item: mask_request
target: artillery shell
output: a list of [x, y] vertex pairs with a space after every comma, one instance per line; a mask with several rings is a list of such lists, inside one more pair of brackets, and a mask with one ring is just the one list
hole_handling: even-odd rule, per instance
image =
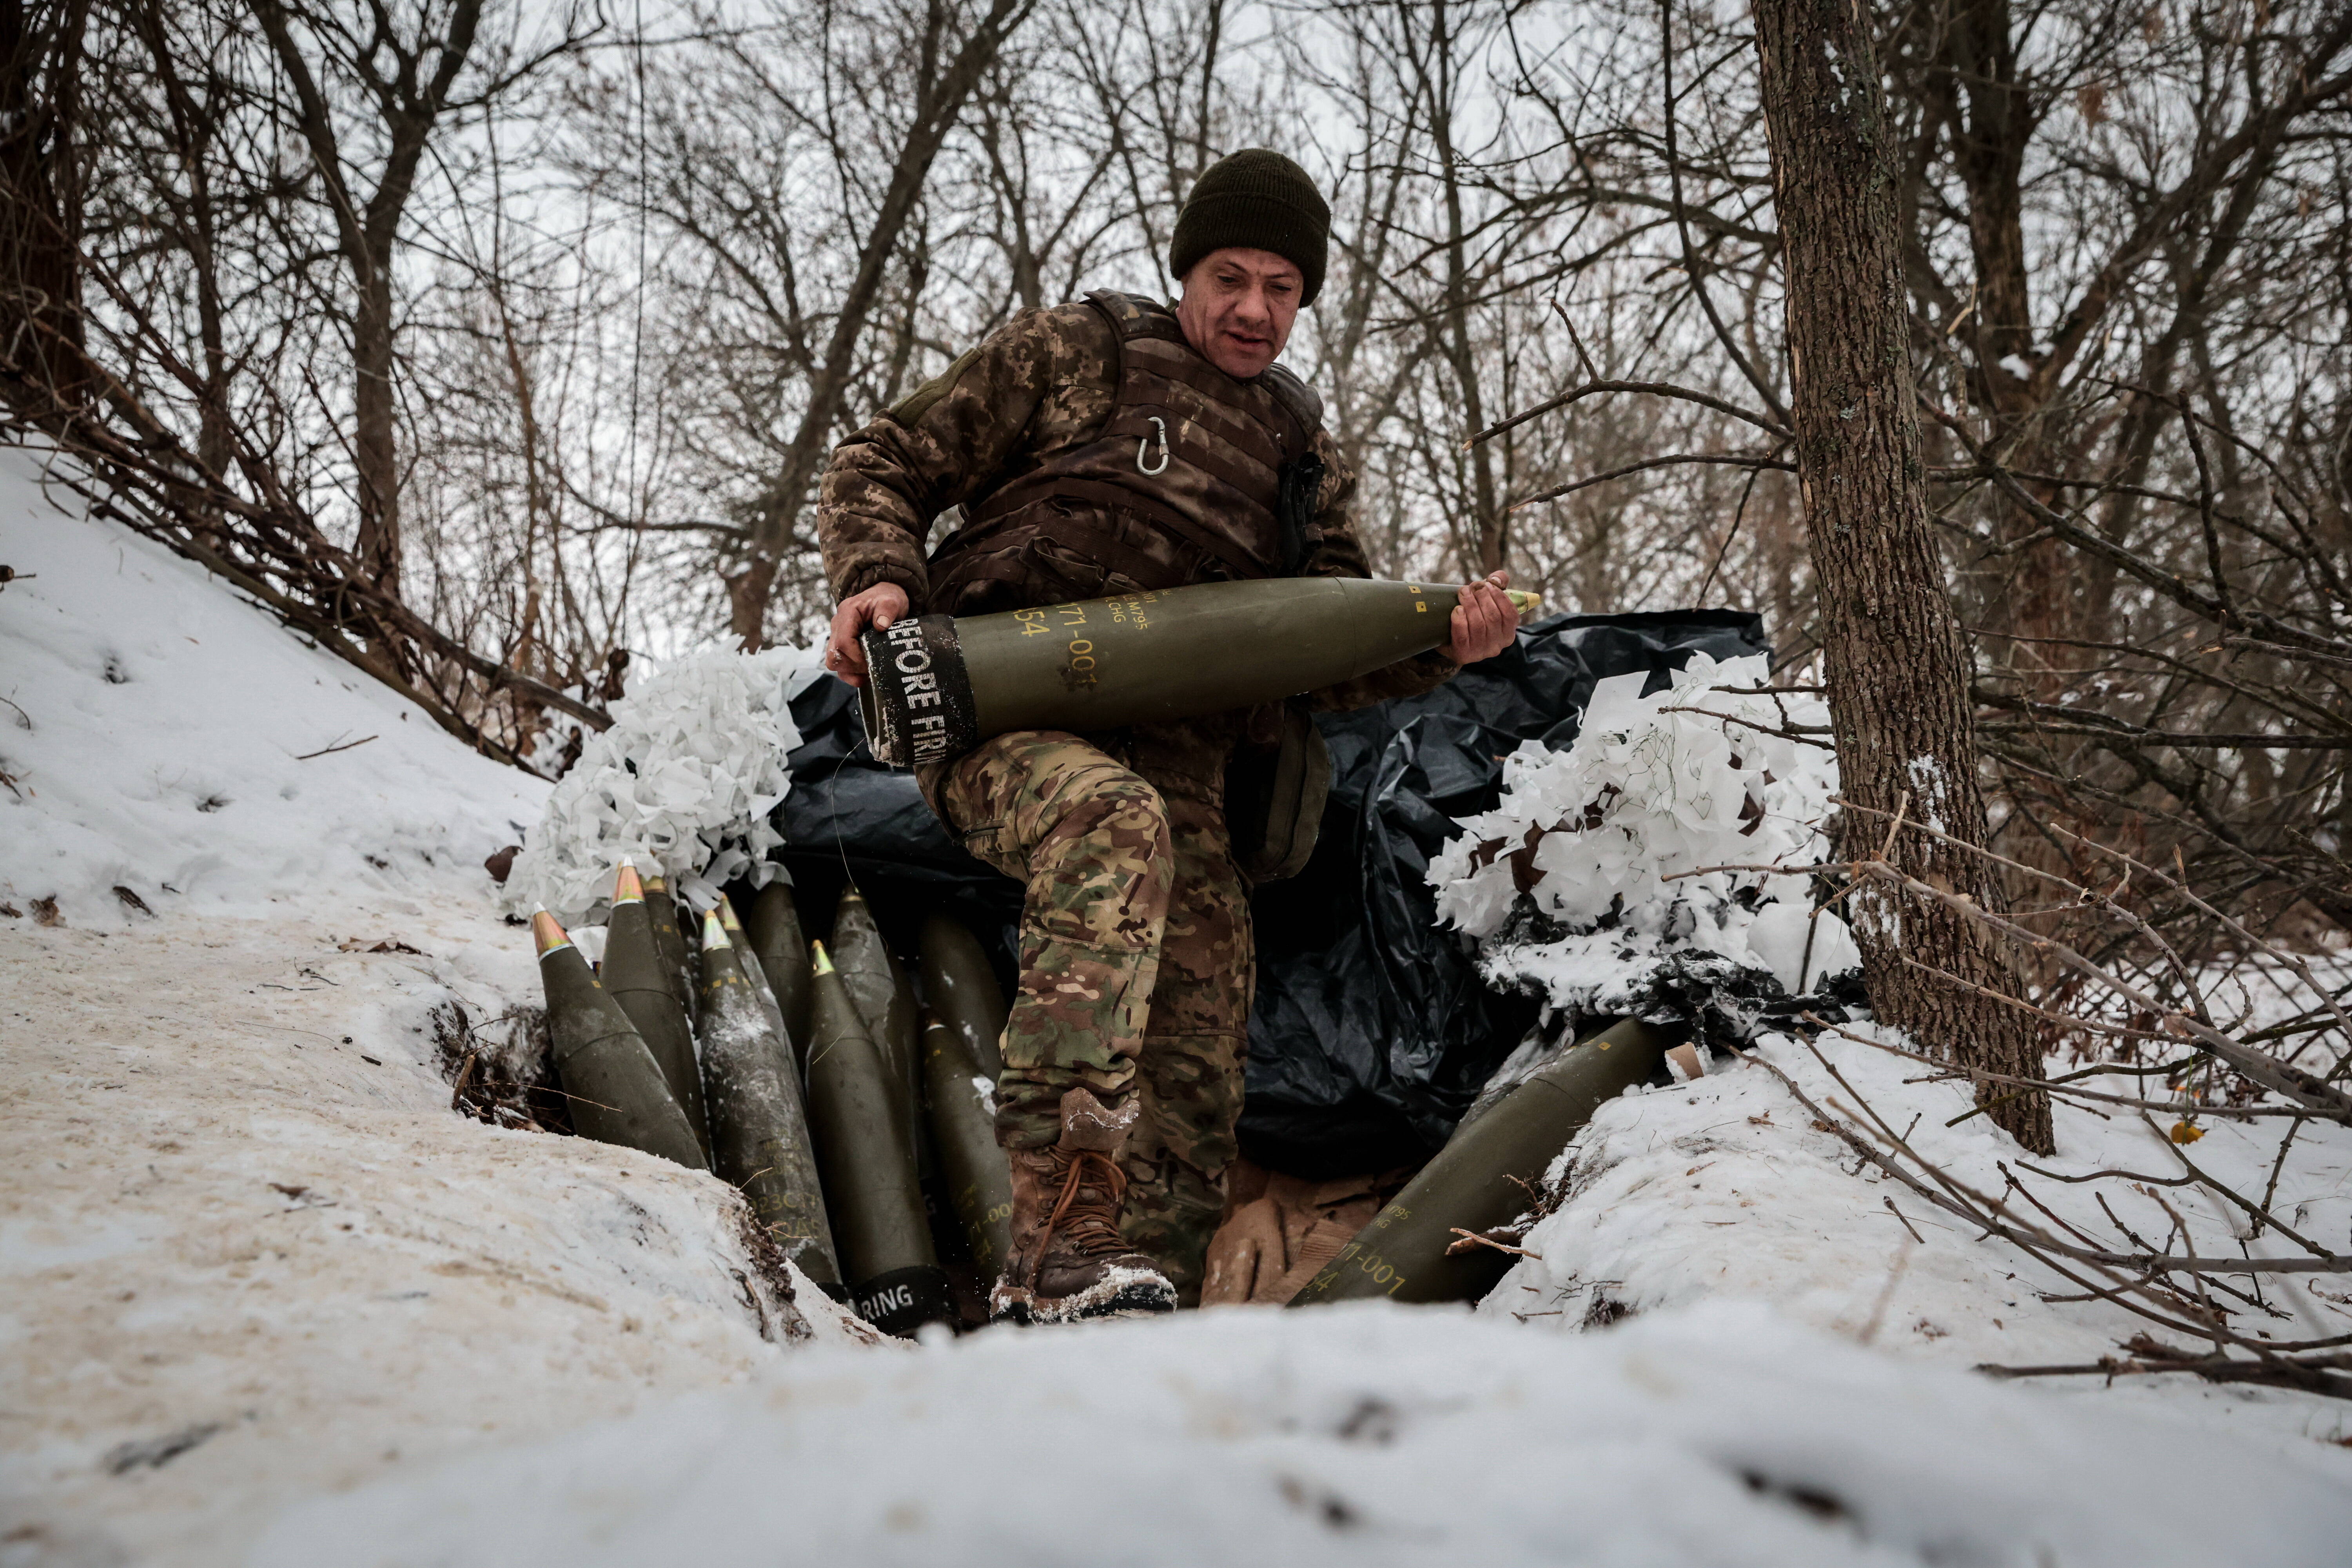
[[672, 1093], [706, 1152], [711, 1145], [689, 1015], [671, 988], [668, 967], [662, 961], [643, 885], [631, 862], [625, 861], [616, 879], [600, 980], [653, 1055]]
[[[1034, 728], [1090, 732], [1253, 707], [1351, 679], [1447, 643], [1460, 589], [1429, 584], [1314, 576], [1208, 584], [970, 617], [906, 616], [860, 637], [869, 672], [860, 692], [869, 743], [877, 758], [900, 767], [950, 760], [993, 735]], [[1535, 595], [1513, 592], [1513, 604], [1524, 613], [1538, 603]]]
[[740, 911], [749, 943], [768, 980], [784, 1018], [788, 1037], [804, 1068], [810, 1025], [811, 994], [807, 942], [802, 932], [797, 906], [792, 888], [780, 879], [756, 890]]
[[1001, 1041], [1009, 1011], [995, 973], [978, 938], [961, 921], [935, 912], [925, 921], [919, 941], [923, 996], [943, 1022], [956, 1033], [976, 1065], [975, 1070], [992, 1085], [1003, 1073]]
[[644, 879], [643, 889], [647, 914], [667, 978], [680, 1007], [691, 1016], [697, 1004], [692, 970], [693, 963], [679, 919], [678, 901], [671, 895], [665, 879], [658, 874]]
[[788, 1047], [751, 980], [716, 910], [705, 915], [702, 935], [702, 1067], [710, 1113], [715, 1173], [744, 1192], [755, 1215], [791, 1260], [819, 1285], [838, 1283], [840, 1277], [798, 1079]]
[[995, 1136], [991, 1097], [995, 1080], [983, 1075], [959, 1032], [928, 1009], [922, 1015], [925, 1081], [929, 1123], [953, 1210], [983, 1281], [1000, 1274], [1009, 1255], [1012, 1205], [1009, 1163]]
[[898, 1082], [882, 1050], [872, 1039], [822, 943], [812, 946], [813, 1019], [808, 1067], [808, 1111], [837, 1256], [854, 1310], [884, 1331], [905, 1335], [925, 1321], [953, 1320], [946, 1274], [938, 1262], [919, 1187]]
[[1580, 1041], [1504, 1098], [1475, 1123], [1460, 1127], [1444, 1149], [1292, 1300], [1291, 1306], [1372, 1297], [1415, 1302], [1475, 1300], [1493, 1288], [1514, 1262], [1510, 1255], [1476, 1244], [1449, 1257], [1447, 1248], [1461, 1239], [1454, 1228], [1480, 1234], [1506, 1224], [1528, 1208], [1528, 1191], [1519, 1183], [1536, 1184], [1600, 1104], [1650, 1077], [1682, 1032], [1628, 1018]]
[[624, 1013], [590, 972], [585, 960], [553, 917], [542, 909], [533, 918], [553, 1059], [569, 1103], [573, 1128], [583, 1137], [651, 1152], [696, 1171], [709, 1168], [686, 1115], [671, 1095], [658, 1066]]
[[893, 1074], [895, 1102], [919, 1154], [923, 1140], [916, 1126], [919, 1073], [917, 1009], [911, 986], [901, 964], [890, 951], [866, 900], [853, 883], [843, 892], [835, 913], [829, 952], [842, 982], [871, 1038], [883, 1051]]
[[[715, 910], [727, 934], [730, 947], [736, 952], [743, 976], [756, 995], [796, 1069], [790, 1036], [782, 1009], [767, 979], [762, 966], [749, 950], [748, 940], [730, 898], [722, 892]], [[704, 990], [708, 993], [708, 976], [704, 976]], [[709, 948], [705, 945], [706, 963]]]

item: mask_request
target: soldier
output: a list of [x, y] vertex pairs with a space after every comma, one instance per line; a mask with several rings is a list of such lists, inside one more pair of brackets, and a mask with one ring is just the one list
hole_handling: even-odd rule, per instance
[[[1174, 310], [1140, 297], [1097, 290], [1082, 302], [1022, 314], [838, 447], [822, 485], [819, 535], [836, 599], [826, 662], [846, 680], [863, 682], [859, 632], [920, 610], [962, 616], [1210, 581], [1294, 574], [1369, 575], [1349, 516], [1355, 479], [1324, 428], [1318, 396], [1275, 359], [1324, 279], [1329, 210], [1306, 173], [1278, 153], [1254, 149], [1228, 156], [1200, 176], [1178, 216], [1169, 264], [1182, 290]], [[918, 773], [927, 800], [976, 857], [1025, 883], [1020, 981], [1005, 1032], [995, 1127], [1013, 1173], [1013, 1249], [992, 1304], [998, 1316], [1064, 1318], [1192, 1301], [1234, 1155], [1255, 970], [1249, 912], [1224, 815], [1224, 773], [1234, 747], [1279, 731], [1278, 709], [1091, 734], [1015, 731]], [[1517, 619], [1501, 572], [1465, 591], [1445, 647], [1312, 696], [1315, 706], [1344, 709], [1424, 691], [1510, 645]], [[925, 560], [932, 520], [959, 506], [962, 523]]]

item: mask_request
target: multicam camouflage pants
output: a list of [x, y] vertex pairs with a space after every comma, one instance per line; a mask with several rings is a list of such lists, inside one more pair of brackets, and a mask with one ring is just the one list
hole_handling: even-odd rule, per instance
[[998, 1138], [1010, 1149], [1045, 1148], [1059, 1139], [1058, 1098], [1075, 1085], [1114, 1098], [1135, 1086], [1141, 1110], [1123, 1163], [1131, 1182], [1121, 1227], [1129, 1241], [1161, 1264], [1185, 1300], [1196, 1300], [1206, 1246], [1222, 1215], [1223, 1171], [1234, 1157], [1255, 966], [1245, 889], [1231, 856], [1223, 804], [1223, 726], [1162, 726], [1092, 740], [1060, 731], [1024, 731], [995, 738], [927, 781], [936, 805], [975, 857], [1025, 883], [1020, 980], [1003, 1044], [1005, 1065], [998, 1093]]

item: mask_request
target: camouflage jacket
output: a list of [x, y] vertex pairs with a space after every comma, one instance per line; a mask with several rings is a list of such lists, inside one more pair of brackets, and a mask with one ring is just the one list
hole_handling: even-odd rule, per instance
[[[925, 549], [935, 521], [951, 507], [971, 511], [1058, 454], [1098, 440], [1117, 410], [1121, 365], [1120, 338], [1101, 310], [1083, 302], [1022, 313], [932, 380], [839, 445], [823, 481], [817, 529], [832, 588], [843, 599], [881, 582], [898, 583], [918, 609], [971, 613], [973, 605], [933, 604], [933, 574]], [[1327, 431], [1318, 427], [1310, 442], [1325, 470], [1298, 575], [1369, 576], [1350, 513], [1357, 481]], [[1425, 691], [1450, 678], [1460, 667], [1435, 650], [1311, 695], [1314, 707], [1351, 708]], [[1102, 566], [1066, 559], [1056, 563], [1067, 588], [1031, 602], [1112, 593], [1129, 586]], [[1194, 376], [1223, 375], [1195, 354]], [[1181, 542], [1160, 541], [1169, 550], [1182, 551]]]

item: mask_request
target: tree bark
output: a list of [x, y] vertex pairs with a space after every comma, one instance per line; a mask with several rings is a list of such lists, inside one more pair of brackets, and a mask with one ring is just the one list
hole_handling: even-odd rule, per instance
[[[1898, 144], [1884, 96], [1869, 12], [1856, 0], [1757, 0], [1754, 7], [1778, 219], [1785, 247], [1786, 310], [1800, 481], [1818, 588], [1828, 689], [1844, 795], [1847, 853], [1874, 853], [1898, 813], [1970, 846], [1988, 837], [1965, 658], [1930, 532], [1900, 258]], [[1998, 999], [2016, 992], [2012, 971], [1979, 930], [1943, 906], [1902, 901], [1891, 891], [1867, 886], [1854, 895], [1854, 922], [1874, 1014], [1967, 1071], [2039, 1077], [2042, 1068], [2023, 1013]], [[1985, 859], [1916, 831], [1895, 836], [1891, 855], [1918, 879], [1999, 908], [1999, 886]], [[2053, 1146], [2046, 1094], [1994, 1100], [1990, 1116], [2028, 1149], [2047, 1153]]]
[[27, 395], [60, 409], [79, 403], [90, 386], [83, 345], [79, 254], [80, 205], [73, 139], [88, 0], [0, 0], [0, 363]]
[[353, 552], [370, 580], [399, 595], [403, 556], [396, 431], [397, 405], [394, 379], [395, 342], [388, 256], [371, 256], [360, 289], [352, 326], [353, 386], [353, 453], [359, 515]]
[[[1428, 64], [1423, 72], [1431, 133], [1442, 180], [1446, 226], [1444, 239], [1445, 264], [1443, 345], [1459, 398], [1465, 430], [1483, 430], [1487, 423], [1480, 387], [1477, 347], [1470, 317], [1470, 301], [1477, 286], [1470, 275], [1468, 234], [1462, 192], [1462, 162], [1454, 142], [1455, 47], [1445, 0], [1436, 0], [1432, 7]], [[1465, 575], [1486, 575], [1507, 565], [1508, 518], [1496, 493], [1492, 444], [1480, 442], [1468, 452], [1473, 509], [1472, 550], [1464, 552]]]

